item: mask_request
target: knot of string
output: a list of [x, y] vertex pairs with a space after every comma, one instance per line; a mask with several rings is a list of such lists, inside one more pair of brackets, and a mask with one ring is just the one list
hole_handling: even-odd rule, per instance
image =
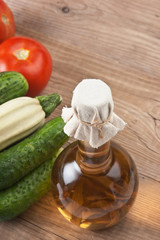
[[112, 114], [110, 114], [106, 121], [104, 121], [100, 123], [97, 121], [92, 122], [94, 123], [90, 123], [80, 120], [78, 116], [77, 117], [81, 124], [83, 124], [87, 126], [97, 128], [99, 132], [99, 136], [100, 138], [104, 138], [103, 131], [102, 130], [103, 126], [107, 124], [110, 120], [112, 116]]

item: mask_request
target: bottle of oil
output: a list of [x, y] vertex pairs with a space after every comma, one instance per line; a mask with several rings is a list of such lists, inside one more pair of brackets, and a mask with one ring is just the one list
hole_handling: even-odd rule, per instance
[[[83, 119], [85, 109], [80, 103], [80, 108], [74, 108], [74, 104], [72, 100], [73, 113], [68, 121], [72, 120], [73, 127], [68, 130], [72, 132], [72, 136], [76, 136], [77, 139], [81, 139], [71, 144], [60, 154], [53, 167], [51, 181], [52, 179], [52, 190], [54, 199], [59, 210], [64, 217], [71, 222], [83, 228], [94, 230], [105, 229], [119, 222], [126, 214], [130, 209], [133, 204], [137, 194], [138, 188], [138, 177], [135, 164], [131, 157], [122, 147], [110, 140], [107, 141], [102, 144], [101, 143], [110, 136], [115, 134], [112, 128], [122, 128], [122, 120], [117, 116], [116, 120], [112, 118], [107, 118], [110, 120], [99, 122], [99, 117], [94, 118], [94, 123], [85, 119]], [[87, 106], [87, 114], [96, 116], [91, 109], [95, 108], [96, 104], [93, 100], [93, 108], [88, 107], [91, 99], [85, 103], [85, 107]], [[97, 93], [94, 96], [94, 91], [91, 90], [95, 83], [90, 80], [89, 87], [85, 87], [86, 91], [92, 91], [92, 98], [94, 98]], [[109, 117], [113, 109], [112, 101], [108, 100], [111, 106], [107, 113]], [[102, 107], [104, 100], [98, 102], [97, 108], [100, 113], [100, 104]], [[105, 133], [105, 125], [109, 125], [109, 121], [113, 126], [107, 126], [108, 133]], [[84, 129], [88, 129], [87, 134], [90, 133], [90, 137], [87, 136]], [[75, 121], [73, 121], [74, 113], [76, 116]], [[96, 147], [98, 142], [100, 142], [100, 146]], [[95, 142], [95, 137], [100, 139]], [[79, 136], [78, 133], [78, 128], [80, 128]], [[103, 96], [103, 91], [99, 93]], [[106, 104], [102, 109], [106, 109]], [[78, 120], [78, 125], [74, 124]], [[101, 115], [101, 120], [103, 117], [101, 113]], [[70, 113], [72, 112], [70, 108]]]

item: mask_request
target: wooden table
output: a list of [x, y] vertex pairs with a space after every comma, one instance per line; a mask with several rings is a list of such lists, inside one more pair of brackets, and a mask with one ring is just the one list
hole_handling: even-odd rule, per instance
[[17, 1], [6, 0], [7, 5], [13, 10], [16, 26], [16, 35], [23, 35], [37, 39], [47, 47], [53, 58], [53, 72], [49, 84], [41, 94], [57, 92], [63, 96], [63, 102], [52, 115], [52, 117], [60, 115], [62, 107], [70, 104], [73, 89], [83, 78], [100, 78], [110, 85], [115, 103], [115, 112], [128, 123], [124, 131], [119, 133], [114, 139], [129, 151], [136, 163], [139, 173], [140, 182], [139, 191], [135, 204], [129, 214], [116, 226], [104, 231], [94, 232], [78, 228], [67, 221], [61, 216], [54, 205], [51, 193], [46, 194], [42, 199], [20, 216], [11, 221], [0, 224], [0, 240], [58, 240], [62, 239], [69, 240], [95, 240], [110, 239], [123, 240], [130, 240], [149, 239], [160, 240], [160, 0], [125, 0], [121, 1], [117, 0], [24, 0]]

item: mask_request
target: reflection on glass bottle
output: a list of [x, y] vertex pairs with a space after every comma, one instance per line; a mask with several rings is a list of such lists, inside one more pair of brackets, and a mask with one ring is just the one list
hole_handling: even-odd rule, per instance
[[124, 217], [131, 207], [135, 199], [138, 188], [138, 180], [137, 171], [134, 163], [130, 156], [118, 145], [112, 142], [108, 142], [97, 149], [91, 148], [87, 142], [77, 141], [67, 147], [61, 154], [54, 165], [52, 173], [52, 190], [55, 201], [59, 210], [66, 219], [75, 224], [83, 228], [86, 228], [94, 230], [103, 229], [115, 224]]

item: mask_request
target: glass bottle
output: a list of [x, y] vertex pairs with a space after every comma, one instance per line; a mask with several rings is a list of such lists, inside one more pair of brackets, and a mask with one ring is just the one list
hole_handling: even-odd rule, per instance
[[64, 217], [71, 222], [83, 228], [94, 230], [105, 229], [119, 222], [127, 213], [133, 204], [137, 194], [138, 188], [138, 179], [136, 167], [133, 160], [124, 149], [114, 142], [108, 142], [98, 148], [92, 148], [86, 141], [76, 141], [68, 146], [60, 155], [54, 165], [52, 172], [52, 190], [54, 199], [59, 210]]
[[[135, 164], [130, 155], [121, 147], [110, 139], [120, 130], [126, 125], [123, 120], [113, 113], [113, 102], [110, 89], [107, 85], [100, 80], [89, 81], [84, 80], [77, 87], [74, 92], [72, 100], [72, 108], [67, 111], [66, 118], [69, 122], [64, 129], [68, 135], [76, 137], [78, 140], [66, 147], [57, 159], [53, 167], [51, 179], [53, 196], [58, 209], [65, 218], [71, 222], [83, 228], [94, 230], [105, 229], [119, 222], [127, 213], [133, 204], [137, 194], [138, 188], [138, 176]], [[108, 116], [107, 121], [103, 120]], [[105, 138], [110, 140], [105, 142]], [[66, 119], [62, 116], [64, 120]]]

